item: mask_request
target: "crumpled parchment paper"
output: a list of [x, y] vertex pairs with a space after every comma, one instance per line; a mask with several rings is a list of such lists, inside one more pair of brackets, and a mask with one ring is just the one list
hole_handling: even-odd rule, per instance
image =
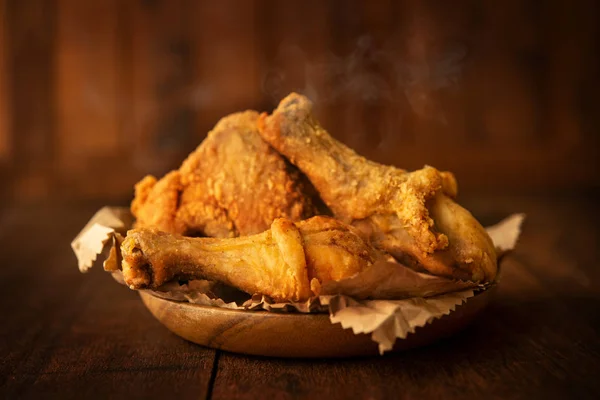
[[[155, 290], [147, 290], [154, 295], [165, 299], [188, 302], [201, 305], [253, 311], [262, 310], [273, 312], [299, 312], [303, 313], [328, 312], [332, 323], [340, 323], [344, 329], [351, 329], [356, 334], [371, 334], [372, 339], [378, 343], [380, 353], [391, 350], [396, 340], [405, 338], [408, 334], [442, 316], [449, 314], [478, 291], [485, 290], [491, 285], [482, 285], [472, 282], [458, 281], [416, 272], [400, 264], [391, 262], [379, 262], [355, 276], [335, 282], [328, 282], [322, 286], [322, 295], [297, 303], [276, 303], [266, 296], [256, 294], [251, 296], [218, 283], [201, 280], [196, 280], [181, 284], [177, 282], [168, 283]], [[122, 283], [120, 268], [121, 261], [119, 248], [127, 229], [132, 226], [133, 218], [127, 208], [105, 207], [96, 213], [71, 244], [77, 258], [80, 271], [86, 273], [100, 256], [105, 270], [112, 272], [116, 280]], [[525, 217], [523, 214], [515, 214], [486, 229], [501, 255], [514, 248], [519, 237], [521, 225]], [[376, 300], [364, 299], [367, 290], [375, 295]], [[339, 295], [340, 291], [348, 295]]]

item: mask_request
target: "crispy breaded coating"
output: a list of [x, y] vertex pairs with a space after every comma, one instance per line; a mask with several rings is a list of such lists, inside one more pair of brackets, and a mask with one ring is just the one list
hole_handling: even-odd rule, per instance
[[132, 289], [155, 288], [174, 279], [210, 279], [230, 285], [250, 294], [259, 293], [268, 295], [278, 301], [301, 301], [318, 294], [322, 283], [351, 277], [367, 268], [382, 256], [351, 227], [329, 217], [318, 216], [297, 223], [281, 218], [274, 221], [269, 229], [259, 234], [236, 238], [190, 238], [147, 229], [137, 229], [129, 231], [121, 246], [123, 278]]
[[131, 210], [137, 219], [136, 228], [153, 228], [171, 233], [196, 236], [229, 237], [258, 233], [268, 229], [275, 218], [284, 217], [296, 222], [316, 214], [314, 188], [298, 170], [261, 139], [256, 124], [259, 115], [253, 110], [230, 115], [220, 120], [195, 151], [189, 155], [178, 170], [170, 172], [161, 181], [149, 175], [137, 184]]
[[439, 275], [479, 281], [495, 279], [497, 269], [495, 250], [486, 232], [470, 213], [452, 200], [457, 190], [456, 182], [452, 174], [428, 166], [413, 172], [379, 164], [358, 155], [354, 151], [332, 137], [312, 116], [312, 104], [306, 97], [293, 93], [282, 100], [272, 115], [262, 114], [258, 124], [261, 136], [302, 171], [310, 179], [325, 203], [337, 217], [360, 228], [374, 244], [410, 266]]

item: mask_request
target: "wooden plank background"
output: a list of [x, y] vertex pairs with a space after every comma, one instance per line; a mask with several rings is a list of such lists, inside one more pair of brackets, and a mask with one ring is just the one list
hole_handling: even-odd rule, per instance
[[9, 118], [10, 116], [8, 96], [7, 64], [8, 55], [7, 46], [6, 11], [6, 0], [0, 0], [0, 172], [2, 167], [6, 168], [11, 154], [11, 146], [9, 132], [10, 122]]
[[375, 160], [412, 169], [428, 164], [455, 172], [464, 191], [496, 191], [569, 190], [598, 188], [600, 179], [597, 157], [600, 122], [596, 98], [600, 84], [599, 27], [600, 6], [594, 0], [552, 1], [536, 4], [522, 0], [441, 2], [408, 0], [279, 2], [265, 0], [202, 2], [188, 0], [82, 1], [72, 0], [0, 0], [0, 175], [8, 183], [2, 186], [2, 196], [26, 201], [102, 199], [125, 200], [131, 196], [133, 183], [147, 172], [159, 175], [178, 165], [222, 115], [241, 109], [271, 110], [290, 90], [302, 91], [315, 100], [318, 117], [335, 136]]

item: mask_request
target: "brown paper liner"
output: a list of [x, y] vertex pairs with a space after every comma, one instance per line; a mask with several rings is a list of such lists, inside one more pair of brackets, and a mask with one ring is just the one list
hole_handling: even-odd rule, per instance
[[[379, 262], [355, 276], [335, 282], [328, 282], [322, 286], [322, 295], [303, 302], [276, 303], [266, 296], [258, 294], [251, 296], [215, 282], [197, 280], [182, 284], [175, 282], [168, 283], [155, 290], [146, 290], [157, 297], [177, 301], [185, 301], [196, 304], [249, 311], [262, 310], [273, 312], [299, 312], [304, 313], [329, 312], [331, 323], [340, 323], [344, 329], [351, 329], [356, 334], [371, 334], [372, 339], [377, 342], [381, 353], [391, 349], [397, 339], [404, 339], [408, 334], [442, 316], [450, 314], [458, 306], [474, 295], [477, 290], [486, 290], [490, 285], [483, 285], [472, 282], [458, 281], [416, 272], [398, 263]], [[127, 208], [105, 207], [96, 213], [71, 244], [77, 258], [80, 271], [85, 272], [91, 268], [100, 255], [104, 255], [103, 265], [105, 270], [112, 272], [116, 280], [123, 283], [119, 266], [121, 262], [119, 248], [126, 230], [132, 226], [133, 219]], [[500, 254], [513, 249], [518, 239], [524, 214], [514, 214], [487, 230]], [[365, 300], [367, 291], [375, 300]]]

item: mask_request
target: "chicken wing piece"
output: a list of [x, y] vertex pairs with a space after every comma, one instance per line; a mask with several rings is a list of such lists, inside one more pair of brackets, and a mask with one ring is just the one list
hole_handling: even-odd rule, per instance
[[376, 246], [390, 253], [398, 259], [417, 269], [425, 270], [437, 275], [480, 281], [494, 279], [497, 269], [495, 252], [492, 242], [481, 226], [470, 213], [451, 199], [456, 196], [457, 186], [453, 175], [428, 166], [420, 170], [410, 172], [390, 166], [382, 165], [366, 159], [332, 137], [323, 129], [312, 115], [312, 104], [306, 97], [292, 93], [282, 101], [272, 115], [262, 114], [258, 123], [260, 136], [295, 165], [310, 179], [325, 203], [339, 219], [355, 225], [369, 237]]
[[183, 163], [179, 170], [173, 171], [160, 180], [149, 175], [137, 184], [131, 210], [137, 219], [136, 228], [154, 228], [171, 233], [196, 236], [229, 237], [259, 233], [267, 229], [275, 218], [283, 217], [296, 221], [311, 217], [317, 213], [318, 196], [309, 181], [294, 167], [262, 140], [256, 128], [258, 113], [249, 111], [230, 115], [220, 120], [204, 141], [199, 146]]
[[121, 246], [123, 278], [131, 289], [154, 288], [174, 279], [210, 279], [230, 285], [251, 294], [259, 293], [268, 295], [278, 301], [290, 300], [301, 301], [319, 293], [321, 283], [352, 276], [372, 264], [383, 255], [379, 253], [357, 234], [353, 228], [331, 218], [319, 216], [297, 223], [281, 218], [274, 221], [269, 230], [259, 234], [236, 238], [191, 238], [148, 229], [136, 229], [129, 231]]

